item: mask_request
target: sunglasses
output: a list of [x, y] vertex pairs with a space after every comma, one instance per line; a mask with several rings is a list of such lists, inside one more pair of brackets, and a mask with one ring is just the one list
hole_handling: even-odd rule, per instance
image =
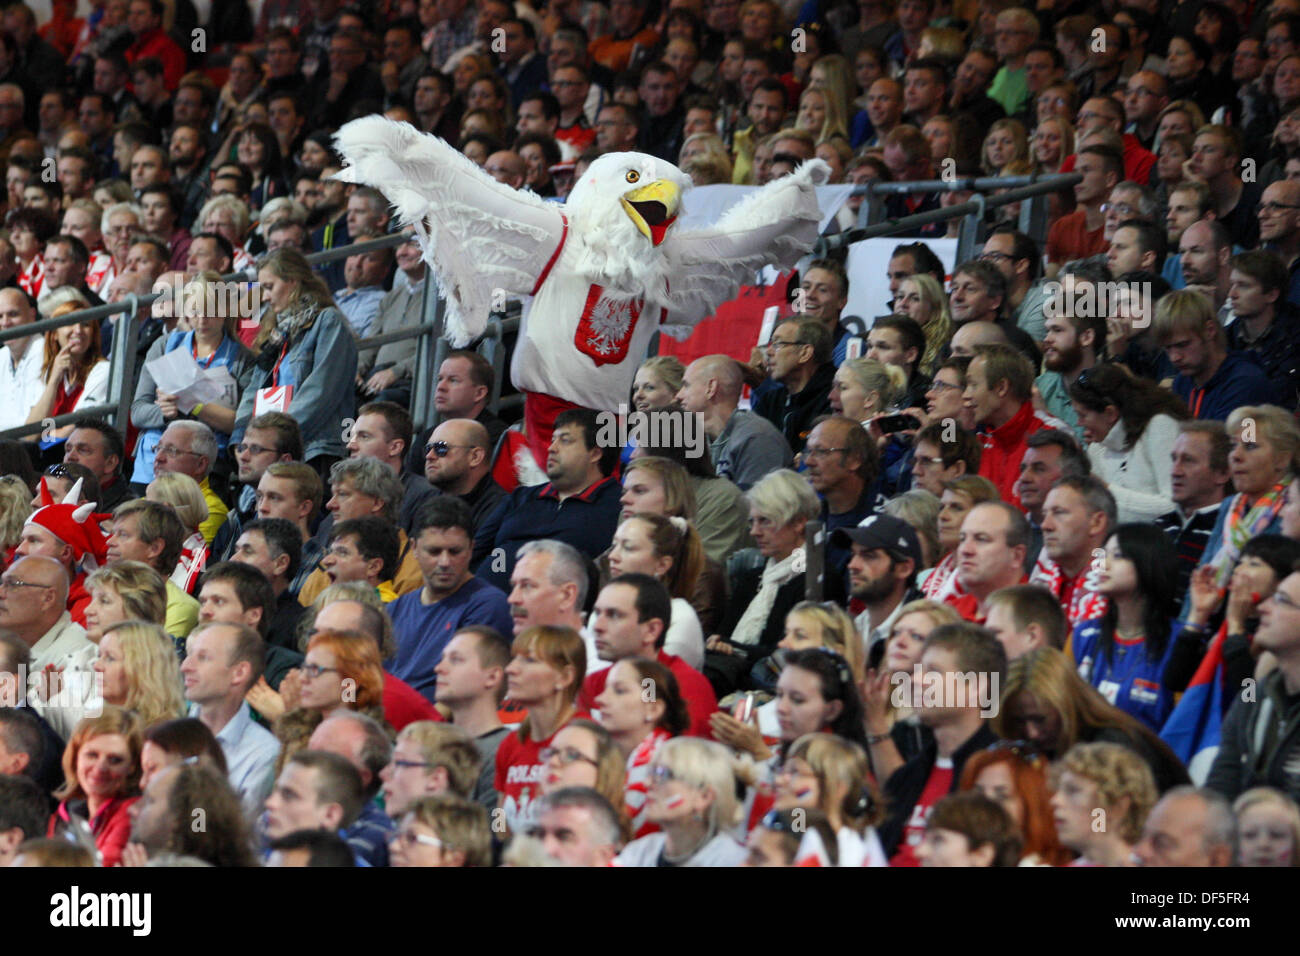
[[1022, 739], [1013, 741], [1005, 740], [999, 741], [988, 748], [990, 751], [1011, 753], [1032, 767], [1037, 768], [1046, 763], [1047, 757], [1041, 748], [1032, 741]]
[[439, 458], [445, 458], [453, 448], [458, 448], [467, 449], [474, 446], [453, 445], [443, 440], [438, 440], [426, 444], [426, 452], [431, 452]]

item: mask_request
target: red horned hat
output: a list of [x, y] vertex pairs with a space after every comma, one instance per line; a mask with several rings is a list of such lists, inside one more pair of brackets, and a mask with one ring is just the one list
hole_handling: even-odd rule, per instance
[[72, 548], [74, 553], [74, 563], [86, 571], [92, 571], [104, 563], [107, 551], [107, 544], [99, 523], [112, 518], [112, 514], [95, 513], [96, 502], [77, 504], [82, 488], [82, 480], [78, 478], [61, 503], [54, 503], [44, 475], [40, 481], [41, 506], [28, 518], [26, 523], [38, 525]]

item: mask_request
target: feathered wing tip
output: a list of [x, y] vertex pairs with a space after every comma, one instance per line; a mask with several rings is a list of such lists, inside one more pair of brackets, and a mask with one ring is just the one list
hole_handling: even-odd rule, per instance
[[[823, 160], [815, 159], [804, 163], [794, 172], [753, 191], [725, 212], [713, 228], [727, 231], [738, 229], [756, 228], [770, 223], [773, 216], [772, 204], [782, 193], [792, 189], [809, 190], [826, 183], [830, 172], [829, 167]], [[814, 203], [808, 208], [807, 213], [820, 217], [820, 210]]]
[[524, 443], [515, 453], [514, 462], [520, 486], [532, 486], [546, 483], [549, 479], [543, 469], [539, 466], [528, 445]]
[[[347, 166], [335, 179], [371, 185], [381, 190], [396, 209], [398, 223], [413, 229], [445, 301], [444, 329], [454, 346], [462, 347], [481, 334], [486, 326], [488, 303], [474, 283], [456, 278], [499, 263], [464, 261], [466, 254], [455, 248], [457, 239], [444, 249], [439, 246], [443, 229], [462, 230], [482, 213], [466, 204], [479, 194], [551, 210], [555, 207], [526, 192], [519, 192], [499, 183], [468, 158], [437, 136], [420, 132], [407, 123], [397, 122], [378, 116], [368, 116], [344, 124], [333, 140]], [[533, 228], [500, 215], [492, 222], [496, 228], [517, 231], [532, 239], [544, 238]], [[429, 216], [433, 215], [435, 231], [430, 232]]]

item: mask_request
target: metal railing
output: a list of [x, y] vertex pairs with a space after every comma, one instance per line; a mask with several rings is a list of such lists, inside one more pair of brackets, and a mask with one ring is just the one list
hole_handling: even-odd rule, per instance
[[[120, 302], [97, 306], [0, 331], [0, 346], [10, 340], [40, 335], [51, 330], [120, 315], [114, 322], [108, 385], [110, 403], [86, 408], [50, 419], [0, 431], [0, 439], [18, 439], [42, 434], [48, 427], [58, 427], [95, 417], [111, 417], [114, 425], [125, 434], [135, 390], [135, 357], [142, 312], [163, 295], [172, 295], [171, 289], [142, 296], [131, 293]], [[360, 340], [357, 344], [358, 351], [409, 339], [416, 339], [416, 370], [424, 369], [442, 341], [444, 306], [433, 281], [426, 280], [423, 290], [423, 322], [416, 326]], [[406, 242], [413, 233], [403, 232], [308, 255], [306, 260], [313, 265], [379, 249], [399, 246]], [[428, 376], [417, 374], [413, 376], [413, 392], [410, 410], [417, 429], [436, 422], [432, 388]], [[222, 282], [252, 281], [257, 277], [246, 270], [222, 275]], [[28, 348], [42, 347], [41, 343], [32, 341]]]
[[[818, 246], [819, 255], [865, 239], [891, 235], [921, 226], [964, 217], [958, 239], [957, 262], [967, 261], [984, 237], [984, 216], [987, 210], [1021, 201], [1018, 229], [1043, 245], [1046, 239], [1048, 194], [1071, 187], [1083, 178], [1080, 173], [1067, 173], [1006, 177], [971, 177], [910, 182], [872, 182], [855, 188], [852, 194], [866, 196], [859, 209], [859, 227], [836, 235], [822, 237]], [[885, 214], [885, 199], [891, 196], [919, 193], [963, 192], [972, 191], [976, 194], [969, 201], [896, 219], [888, 219]], [[1007, 189], [998, 195], [985, 195], [984, 190]]]

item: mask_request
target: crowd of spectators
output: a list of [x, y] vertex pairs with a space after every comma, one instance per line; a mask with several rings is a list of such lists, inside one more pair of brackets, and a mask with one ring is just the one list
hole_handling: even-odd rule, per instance
[[[4, 4], [0, 24], [0, 330], [161, 290], [135, 335], [129, 422], [86, 415], [0, 449], [0, 701], [0, 865], [420, 866], [571, 865], [1291, 866], [1300, 854], [1300, 0], [1142, 0], [1015, 5], [1014, 0], [668, 0], [519, 0], [226, 0], [100, 0], [84, 18], [65, 0], [43, 25], [23, 2]], [[629, 400], [639, 413], [697, 416], [707, 447], [607, 447], [598, 408], [561, 412], [539, 482], [503, 469], [494, 366], [471, 346], [419, 370], [408, 341], [368, 347], [363, 340], [419, 325], [429, 269], [415, 240], [314, 265], [305, 256], [397, 232], [388, 196], [341, 182], [331, 137], [348, 120], [377, 112], [443, 137], [497, 181], [560, 203], [597, 155], [635, 149], [679, 164], [695, 184], [763, 185], [817, 157], [838, 184], [1077, 172], [1080, 182], [1051, 195], [1046, 233], [1021, 233], [1016, 204], [989, 211], [974, 256], [948, 272], [925, 240], [955, 235], [957, 220], [905, 230], [884, 275], [849, 275], [841, 255], [807, 261], [771, 338], [749, 356], [645, 357]], [[0, 430], [107, 404], [114, 349], [126, 348], [116, 316], [7, 339], [0, 350]], [[1218, 752], [1203, 766], [1171, 730], [1184, 706], [1217, 681]], [[198, 403], [157, 384], [187, 353], [220, 390]], [[889, 285], [890, 316], [848, 316], [850, 281]], [[901, 218], [969, 197], [962, 190], [889, 196], [885, 214]], [[429, 376], [440, 423], [418, 430], [409, 408], [417, 376]], [[832, 233], [857, 222], [860, 194], [830, 220]], [[258, 297], [231, 309], [230, 288]]]

